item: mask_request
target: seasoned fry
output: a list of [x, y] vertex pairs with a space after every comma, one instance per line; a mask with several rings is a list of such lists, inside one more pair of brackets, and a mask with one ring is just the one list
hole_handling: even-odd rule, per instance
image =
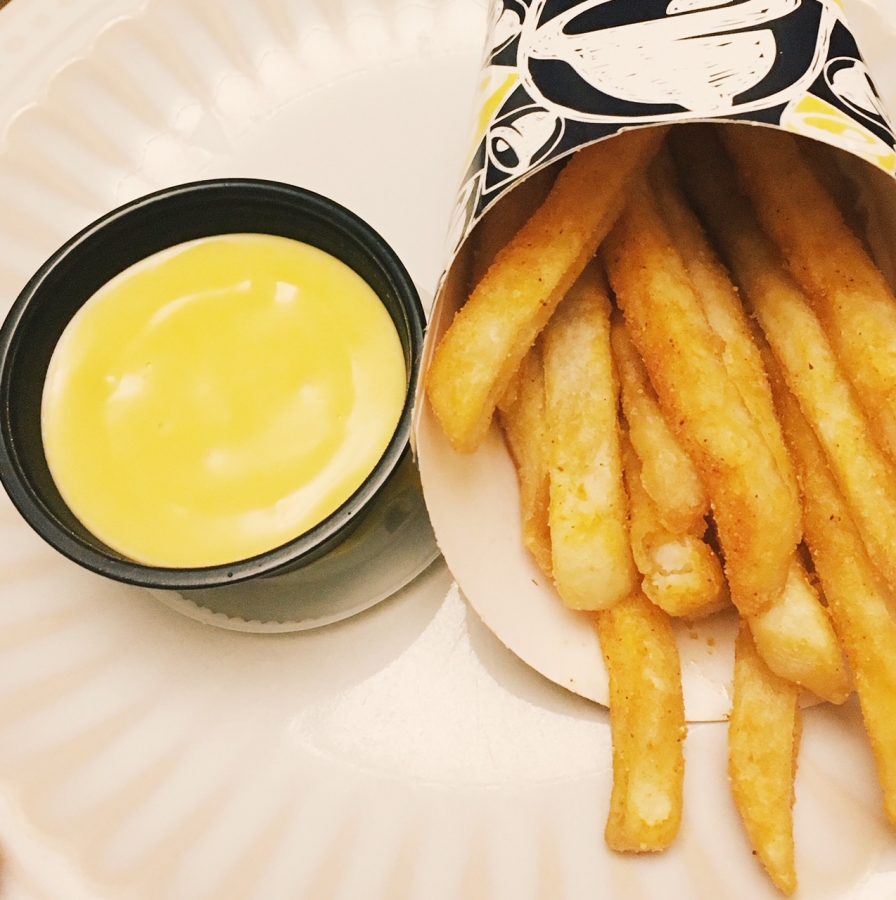
[[793, 451], [803, 489], [806, 535], [813, 561], [827, 597], [834, 625], [851, 665], [865, 725], [876, 761], [879, 780], [883, 790], [885, 812], [890, 822], [896, 826], [896, 651], [896, 624], [891, 613], [892, 595], [873, 566], [840, 491], [829, 469], [821, 447], [794, 398], [782, 383], [777, 382], [776, 398], [788, 440]]
[[[724, 344], [722, 358], [726, 369], [764, 439], [790, 492], [793, 519], [800, 520], [799, 495], [795, 475], [783, 438], [763, 363], [751, 326], [735, 288], [679, 188], [670, 157], [663, 153], [651, 169], [651, 179], [662, 211], [677, 248], [687, 268], [711, 328]], [[831, 702], [842, 703], [849, 694], [850, 684], [840, 648], [826, 613], [800, 562], [793, 560], [783, 593], [763, 612], [751, 618], [750, 625], [756, 647], [771, 670], [780, 677], [804, 687]]]
[[710, 495], [724, 553], [732, 600], [744, 615], [755, 615], [769, 606], [782, 592], [794, 550], [800, 538], [800, 523], [786, 482], [782, 479], [775, 460], [731, 380], [721, 358], [721, 341], [710, 328], [687, 272], [645, 183], [639, 183], [632, 191], [631, 201], [606, 242], [605, 255], [611, 281], [634, 343], [639, 350], [666, 415], [695, 464]]
[[731, 279], [715, 252], [680, 188], [671, 155], [668, 150], [658, 156], [651, 170], [651, 182], [670, 233], [687, 269], [709, 325], [723, 343], [722, 359], [729, 376], [774, 458], [780, 474], [790, 493], [792, 519], [799, 520], [799, 493], [793, 469], [775, 412], [773, 400], [761, 357], [753, 336], [753, 329]]
[[791, 273], [807, 295], [824, 324], [845, 371], [857, 392], [859, 400], [889, 456], [896, 460], [896, 318], [896, 297], [857, 237], [849, 229], [832, 199], [815, 177], [792, 136], [762, 128], [731, 128], [722, 130], [723, 139], [737, 164], [740, 180], [755, 207], [760, 222], [782, 252]]
[[[526, 179], [501, 199], [476, 228], [471, 270], [471, 288], [478, 284], [499, 253], [518, 232], [544, 201], [556, 176], [556, 167], [548, 166]], [[521, 387], [520, 373], [525, 366], [525, 360], [513, 377], [496, 404], [499, 412], [510, 411]], [[541, 562], [537, 553], [536, 560]]]
[[610, 715], [613, 745], [613, 788], [605, 835], [608, 846], [617, 851], [644, 852], [663, 850], [671, 844], [678, 832], [682, 815], [684, 763], [683, 746], [686, 730], [679, 657], [669, 618], [639, 593], [596, 616], [598, 635], [609, 675], [610, 691]]
[[629, 440], [626, 436], [623, 440], [623, 455], [625, 479], [629, 500], [631, 545], [635, 563], [642, 576], [642, 590], [651, 601], [670, 616], [696, 619], [708, 616], [726, 607], [730, 601], [720, 562], [713, 551], [697, 534], [674, 534], [661, 522], [657, 508], [642, 484], [641, 464]]
[[772, 672], [785, 680], [810, 690], [820, 698], [836, 704], [844, 703], [851, 690], [851, 681], [836, 634], [826, 611], [801, 562], [795, 559], [792, 564], [784, 591], [781, 596], [769, 609], [750, 619], [749, 624], [756, 648]]
[[794, 854], [793, 823], [794, 788], [801, 727], [797, 687], [772, 674], [757, 652], [747, 627], [742, 624], [736, 643], [733, 705], [729, 728], [729, 774], [734, 800], [754, 850], [774, 883], [784, 894], [793, 894], [797, 885]]
[[543, 364], [540, 348], [537, 343], [525, 357], [516, 378], [518, 389], [515, 399], [499, 414], [512, 457], [516, 465], [520, 487], [523, 541], [539, 566], [546, 574], [551, 575], [551, 539], [549, 525], [549, 500], [550, 482], [548, 468]]
[[620, 381], [622, 406], [628, 425], [629, 437], [641, 464], [641, 483], [655, 505], [661, 522], [675, 534], [700, 536], [706, 528], [705, 517], [709, 512], [709, 499], [692, 462], [679, 444], [662, 413], [642, 362], [631, 341], [621, 316], [616, 314], [613, 319], [611, 337], [614, 360]]
[[637, 578], [629, 543], [626, 496], [624, 491], [618, 420], [618, 389], [610, 348], [610, 304], [599, 268], [593, 262], [573, 287], [544, 332], [543, 345], [546, 411], [549, 438], [550, 514], [554, 578], [560, 596], [571, 609], [603, 610], [636, 591]]
[[461, 451], [474, 451], [487, 432], [496, 405], [528, 351], [566, 293], [579, 276], [618, 216], [626, 187], [657, 150], [666, 132], [662, 129], [637, 130], [579, 151], [561, 172], [544, 203], [502, 251], [443, 336], [430, 365], [426, 388], [432, 408], [452, 446]]
[[785, 379], [823, 445], [833, 471], [863, 537], [883, 575], [896, 584], [896, 474], [875, 440], [819, 319], [781, 261], [780, 255], [759, 227], [746, 199], [738, 192], [732, 168], [707, 140], [688, 142], [687, 150], [691, 163], [684, 178], [701, 213], [710, 226], [777, 359]]

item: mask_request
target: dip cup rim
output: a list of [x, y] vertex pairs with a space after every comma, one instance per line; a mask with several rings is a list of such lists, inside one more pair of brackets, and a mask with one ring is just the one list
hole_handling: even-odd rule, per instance
[[[318, 559], [340, 543], [393, 474], [409, 448], [415, 391], [419, 376], [426, 319], [417, 288], [395, 251], [370, 224], [340, 203], [311, 190], [283, 182], [259, 178], [225, 177], [182, 183], [143, 195], [102, 215], [63, 243], [36, 271], [14, 301], [0, 329], [0, 481], [22, 517], [38, 535], [68, 559], [93, 572], [124, 583], [163, 590], [184, 590], [214, 587], [285, 572]], [[175, 568], [146, 565], [126, 558], [104, 544], [84, 527], [81, 535], [60, 519], [30, 474], [34, 453], [21, 446], [10, 398], [17, 387], [17, 355], [27, 351], [22, 332], [29, 315], [53, 299], [47, 294], [47, 283], [60, 268], [88, 252], [84, 249], [111, 230], [126, 231], [129, 222], [136, 224], [159, 205], [191, 200], [196, 202], [234, 200], [242, 194], [258, 203], [289, 207], [343, 235], [350, 249], [367, 254], [388, 282], [401, 313], [401, 324], [390, 310], [405, 356], [408, 386], [398, 423], [385, 451], [359, 487], [333, 513], [291, 541], [249, 558], [215, 566]], [[256, 227], [215, 229], [213, 212], [206, 237], [240, 233], [270, 233]], [[186, 242], [189, 238], [172, 240], [142, 257]], [[76, 519], [53, 486], [56, 506], [62, 505]], [[83, 297], [67, 321], [93, 294]], [[381, 292], [371, 285], [383, 304], [390, 309]], [[47, 466], [41, 442], [39, 453], [43, 466]], [[342, 259], [350, 268], [361, 274], [352, 262]], [[315, 245], [310, 237], [294, 237]]]

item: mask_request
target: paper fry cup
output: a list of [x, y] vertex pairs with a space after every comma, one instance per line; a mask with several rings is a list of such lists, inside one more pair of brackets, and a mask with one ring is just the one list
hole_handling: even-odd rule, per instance
[[[469, 166], [460, 189], [449, 237], [448, 262], [439, 286], [424, 353], [425, 362], [466, 295], [472, 232], [499, 200], [537, 170], [628, 129], [692, 121], [745, 123], [777, 128], [823, 142], [847, 152], [844, 167], [865, 198], [870, 244], [892, 282], [893, 239], [896, 235], [896, 138], [840, 6], [831, 0], [640, 0], [493, 0]], [[414, 433], [426, 500], [440, 547], [464, 594], [488, 627], [519, 657], [551, 680], [604, 705], [608, 699], [607, 677], [591, 617], [565, 609], [555, 590], [522, 547], [516, 473], [496, 426], [475, 454], [456, 453], [443, 436], [421, 391]], [[690, 721], [722, 720], [729, 712], [735, 615], [692, 625], [677, 623], [687, 716]]]

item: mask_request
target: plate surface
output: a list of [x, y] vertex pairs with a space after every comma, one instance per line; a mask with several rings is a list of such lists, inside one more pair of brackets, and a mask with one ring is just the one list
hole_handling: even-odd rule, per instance
[[[630, 859], [610, 855], [601, 840], [610, 787], [610, 743], [606, 712], [540, 678], [510, 654], [467, 607], [439, 562], [396, 597], [354, 619], [301, 635], [241, 635], [189, 621], [142, 592], [91, 577], [52, 553], [22, 524], [5, 497], [0, 500], [0, 844], [27, 878], [27, 897], [167, 900], [312, 900], [668, 898], [773, 898], [751, 855], [727, 793], [724, 727], [695, 725], [689, 734], [685, 824], [674, 850], [658, 858]], [[421, 286], [434, 285], [442, 260], [443, 236], [462, 166], [486, 10], [478, 0], [148, 0], [16, 0], [0, 13], [0, 122], [9, 125], [0, 147], [0, 288], [6, 306], [41, 260], [73, 231], [113, 205], [151, 189], [183, 180], [229, 174], [285, 179], [328, 194], [361, 214], [391, 242]], [[807, 711], [795, 815], [802, 897], [882, 900], [896, 896], [896, 842], [883, 826], [879, 794], [855, 707]], [[887, 59], [888, 45], [874, 29], [868, 47]]]

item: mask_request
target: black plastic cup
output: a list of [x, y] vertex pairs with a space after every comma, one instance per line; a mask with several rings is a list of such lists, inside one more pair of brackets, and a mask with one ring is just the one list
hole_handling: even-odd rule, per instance
[[[425, 319], [416, 288], [398, 257], [380, 235], [348, 209], [316, 193], [281, 183], [252, 179], [220, 179], [181, 185], [140, 198], [100, 218], [57, 250], [32, 278], [16, 300], [0, 330], [0, 480], [27, 523], [60, 553], [89, 570], [122, 582], [160, 589], [207, 588], [285, 572], [320, 558], [345, 538], [375, 495], [382, 489], [408, 449], [414, 393], [419, 373]], [[82, 525], [60, 496], [46, 462], [41, 432], [41, 401], [48, 366], [57, 342], [72, 317], [99, 288], [133, 264], [164, 249], [199, 238], [230, 233], [263, 233], [295, 239], [315, 246], [343, 261], [371, 286], [391, 316], [403, 347], [407, 376], [407, 395], [395, 433], [378, 463], [355, 493], [322, 522], [293, 540], [267, 552], [232, 564], [192, 568], [164, 568], [139, 564], [105, 545]]]

